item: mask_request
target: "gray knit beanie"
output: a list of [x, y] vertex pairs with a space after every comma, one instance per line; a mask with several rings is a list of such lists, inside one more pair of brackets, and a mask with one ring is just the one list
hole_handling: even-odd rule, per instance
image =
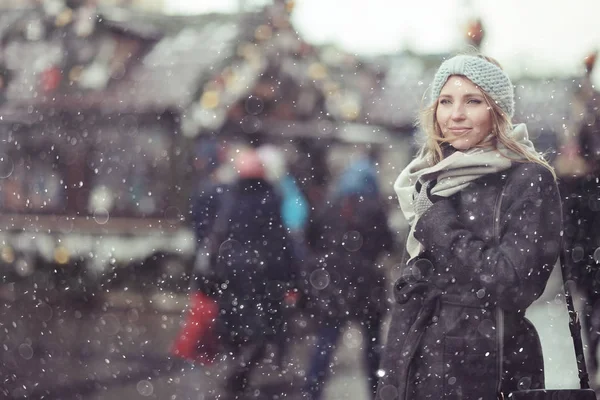
[[500, 67], [478, 56], [464, 55], [459, 55], [443, 62], [436, 73], [431, 86], [431, 99], [430, 104], [432, 104], [437, 100], [444, 85], [451, 75], [461, 75], [466, 77], [481, 89], [486, 92], [507, 115], [511, 119], [514, 114], [514, 89], [509, 77]]

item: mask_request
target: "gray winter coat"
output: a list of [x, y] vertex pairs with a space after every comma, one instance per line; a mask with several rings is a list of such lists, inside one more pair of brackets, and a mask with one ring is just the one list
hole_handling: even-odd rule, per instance
[[[524, 316], [526, 308], [542, 294], [559, 253], [561, 238], [561, 209], [558, 189], [551, 173], [541, 165], [521, 162], [505, 172], [484, 176], [450, 198], [441, 198], [417, 221], [415, 236], [426, 248], [421, 258], [404, 267], [402, 277], [394, 286], [396, 303], [392, 311], [392, 318], [382, 362], [382, 373], [377, 398], [381, 400], [462, 399], [495, 400], [499, 391], [505, 392], [544, 387], [543, 359], [540, 342], [535, 328]], [[504, 196], [500, 196], [505, 185]]]

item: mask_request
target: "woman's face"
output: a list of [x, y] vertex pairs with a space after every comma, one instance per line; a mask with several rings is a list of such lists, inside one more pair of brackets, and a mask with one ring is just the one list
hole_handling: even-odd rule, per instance
[[447, 80], [440, 93], [438, 100], [436, 115], [436, 121], [443, 135], [455, 149], [465, 151], [481, 143], [492, 132], [492, 111], [486, 102], [482, 91], [468, 79], [462, 76], [454, 75]]

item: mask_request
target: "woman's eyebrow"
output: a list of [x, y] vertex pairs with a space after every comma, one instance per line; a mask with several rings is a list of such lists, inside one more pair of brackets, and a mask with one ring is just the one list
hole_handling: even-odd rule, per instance
[[[466, 92], [468, 93], [464, 93], [456, 97], [474, 97], [483, 98], [483, 95], [479, 93], [475, 92]], [[443, 93], [438, 97], [443, 98], [453, 98], [454, 96], [450, 94], [443, 94]]]

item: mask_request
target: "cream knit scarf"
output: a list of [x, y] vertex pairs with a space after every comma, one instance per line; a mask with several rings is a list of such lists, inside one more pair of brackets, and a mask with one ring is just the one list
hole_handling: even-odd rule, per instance
[[[416, 182], [420, 179], [424, 181], [437, 179], [437, 183], [431, 190], [431, 194], [444, 197], [449, 197], [466, 187], [473, 181], [485, 175], [500, 172], [511, 167], [513, 160], [523, 160], [523, 156], [512, 151], [498, 142], [498, 148], [473, 148], [463, 152], [457, 151], [433, 166], [429, 164], [428, 159], [418, 155], [401, 173], [395, 182], [394, 189], [398, 197], [401, 209], [410, 226], [410, 230], [407, 240], [406, 247], [411, 260], [417, 256], [423, 251], [423, 247], [414, 236], [414, 230], [418, 219], [414, 209], [413, 198]], [[514, 126], [511, 137], [536, 155], [533, 143], [529, 140], [526, 124], [519, 124]]]

